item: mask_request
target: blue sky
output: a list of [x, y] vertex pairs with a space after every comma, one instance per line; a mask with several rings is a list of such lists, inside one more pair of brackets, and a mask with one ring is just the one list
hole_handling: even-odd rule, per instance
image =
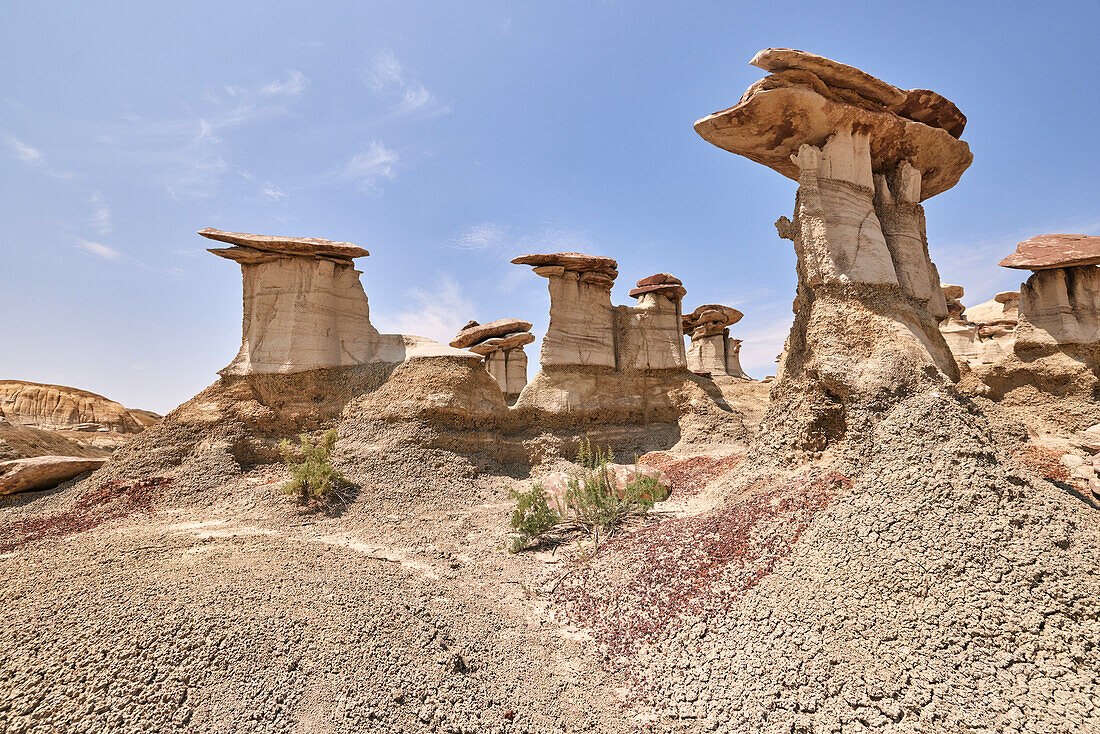
[[523, 252], [575, 250], [617, 257], [621, 273], [612, 300], [626, 304], [634, 280], [666, 270], [687, 286], [686, 310], [705, 302], [729, 303], [746, 313], [733, 334], [744, 339], [743, 364], [756, 378], [769, 374], [790, 324], [795, 275], [791, 244], [777, 238], [772, 222], [792, 211], [795, 184], [772, 171], [708, 145], [692, 132], [695, 119], [732, 104], [763, 72], [746, 64], [761, 47], [800, 47], [857, 66], [898, 86], [933, 88], [955, 101], [970, 119], [964, 135], [976, 159], [957, 187], [927, 202], [929, 244], [944, 281], [964, 284], [971, 305], [1019, 284], [1021, 274], [995, 265], [1019, 240], [1045, 232], [1100, 233], [1100, 203], [1091, 156], [1100, 106], [1095, 92], [1098, 3], [930, 3], [421, 2], [363, 3], [198, 2], [169, 3], [7, 2], [0, 12], [0, 301], [5, 327], [0, 346], [0, 377], [67, 384], [97, 391], [133, 407], [167, 411], [212, 382], [240, 345], [241, 284], [238, 266], [207, 254], [200, 227], [348, 240], [372, 251], [360, 264], [376, 327], [447, 340], [468, 319], [527, 318], [543, 331], [549, 310], [545, 281], [507, 260]]

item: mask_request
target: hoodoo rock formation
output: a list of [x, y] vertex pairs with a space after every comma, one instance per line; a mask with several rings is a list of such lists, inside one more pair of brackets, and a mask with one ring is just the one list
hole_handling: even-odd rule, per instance
[[759, 162], [799, 182], [793, 221], [781, 217], [776, 226], [781, 237], [793, 241], [798, 261], [798, 310], [772, 392], [765, 430], [794, 453], [819, 450], [848, 433], [852, 405], [870, 405], [887, 394], [957, 379], [958, 368], [937, 326], [948, 314], [937, 270], [929, 258], [922, 201], [953, 186], [973, 159], [967, 144], [958, 139], [965, 119], [951, 102], [928, 90], [902, 91], [855, 68], [789, 48], [760, 51], [751, 63], [773, 73], [747, 90], [737, 105], [699, 120], [694, 129], [709, 143]]
[[[1034, 271], [1018, 292], [999, 293], [994, 304], [985, 304], [967, 312], [973, 319], [991, 319], [978, 330], [1004, 346], [999, 359], [974, 371], [977, 382], [967, 382], [966, 389], [1000, 401], [1008, 397], [1008, 404], [1030, 407], [1053, 423], [1080, 430], [1100, 420], [1094, 397], [1100, 387], [1100, 273], [1100, 236], [1053, 234], [1040, 236], [1018, 243], [1016, 252], [1000, 261], [1000, 266]], [[995, 313], [998, 304], [1003, 304], [1001, 314]]]
[[534, 335], [530, 333], [532, 323], [519, 319], [501, 319], [485, 324], [472, 321], [463, 327], [450, 343], [451, 347], [468, 350], [484, 356], [486, 369], [495, 378], [509, 403], [514, 402], [527, 382], [527, 357], [524, 351], [524, 346], [534, 341]]
[[961, 368], [971, 368], [995, 363], [1013, 352], [1017, 322], [1018, 292], [1005, 292], [997, 294], [994, 299], [973, 307], [964, 307], [959, 300], [963, 294], [962, 286], [944, 285], [943, 289], [948, 304], [949, 318], [940, 323], [940, 330]]
[[708, 303], [681, 317], [683, 333], [691, 337], [691, 341], [687, 353], [688, 368], [694, 372], [712, 377], [731, 377], [741, 379], [750, 379], [740, 366], [739, 353], [742, 340], [729, 337], [729, 327], [741, 320], [743, 313], [731, 307]]
[[228, 248], [209, 249], [211, 253], [240, 263], [244, 283], [242, 347], [233, 361], [219, 373], [224, 376], [264, 373], [290, 373], [314, 369], [378, 363], [400, 363], [414, 356], [463, 356], [463, 353], [422, 337], [396, 334], [380, 334], [370, 323], [368, 301], [352, 259], [369, 255], [368, 251], [349, 243], [313, 238], [291, 238], [228, 232], [209, 228], [198, 231], [201, 236], [234, 245]]
[[511, 260], [515, 264], [532, 265], [534, 273], [549, 279], [550, 319], [540, 354], [540, 370], [524, 389], [516, 403], [517, 408], [554, 414], [615, 412], [641, 415], [647, 411], [664, 411], [670, 407], [669, 388], [688, 375], [685, 349], [681, 329], [681, 300], [687, 291], [678, 279], [664, 272], [641, 280], [629, 294], [639, 300], [637, 306], [612, 306], [610, 292], [618, 273], [615, 259], [576, 253], [528, 254]]

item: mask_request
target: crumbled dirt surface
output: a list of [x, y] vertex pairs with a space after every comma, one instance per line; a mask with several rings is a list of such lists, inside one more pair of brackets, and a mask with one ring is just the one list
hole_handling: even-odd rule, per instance
[[[365, 408], [308, 423], [306, 407], [293, 406], [271, 417], [252, 385], [222, 420], [216, 390], [190, 406], [195, 421], [162, 423], [124, 446], [103, 470], [54, 491], [9, 497], [0, 502], [0, 603], [8, 616], [0, 638], [0, 731], [355, 732], [1086, 732], [1100, 728], [1100, 512], [1060, 485], [1052, 453], [1020, 448], [1019, 429], [993, 405], [926, 390], [847, 416], [862, 440], [782, 472], [743, 445], [675, 444], [647, 456], [674, 478], [672, 506], [590, 553], [545, 544], [515, 555], [506, 552], [511, 487], [527, 480], [531, 468], [452, 446], [476, 447], [485, 439], [448, 424], [370, 420]], [[277, 435], [329, 426], [341, 431], [335, 461], [357, 487], [319, 512], [305, 512], [279, 491], [286, 469], [256, 460]]]

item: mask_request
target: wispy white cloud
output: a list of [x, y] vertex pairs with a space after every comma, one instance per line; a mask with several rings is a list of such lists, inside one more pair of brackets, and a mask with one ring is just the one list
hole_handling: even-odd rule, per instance
[[112, 221], [112, 212], [111, 208], [104, 200], [99, 191], [94, 191], [89, 198], [89, 203], [93, 206], [93, 211], [91, 221], [92, 226], [98, 234], [103, 235], [111, 233], [114, 229]]
[[110, 247], [97, 242], [80, 239], [75, 239], [77, 246], [86, 252], [97, 257], [111, 261], [119, 261], [123, 259], [122, 253]]
[[572, 251], [594, 253], [598, 250], [585, 233], [550, 227], [540, 227], [530, 230], [524, 230], [497, 222], [488, 221], [472, 225], [462, 230], [447, 246], [453, 249], [484, 253], [494, 256], [501, 256], [534, 252], [567, 252]]
[[278, 202], [282, 200], [287, 196], [287, 192], [278, 186], [270, 182], [263, 184], [260, 193], [265, 199], [271, 202]]
[[388, 50], [383, 50], [376, 55], [371, 65], [363, 70], [363, 78], [367, 86], [390, 105], [391, 113], [395, 115], [409, 115], [414, 114], [429, 117], [450, 113], [452, 108], [450, 103], [440, 101], [435, 94], [428, 89]]
[[339, 169], [328, 177], [336, 180], [354, 183], [361, 191], [371, 193], [379, 191], [381, 179], [394, 179], [394, 169], [400, 158], [399, 154], [376, 141], [372, 141], [365, 150], [353, 156]]
[[8, 133], [0, 133], [0, 139], [17, 159], [30, 163], [37, 163], [44, 162], [41, 152], [37, 149], [23, 142], [14, 136]]
[[[309, 80], [301, 71], [290, 70], [284, 76], [252, 86], [225, 85], [219, 88], [207, 88], [187, 116], [151, 121], [133, 113], [122, 115], [124, 126], [108, 135], [98, 136], [97, 141], [115, 147], [119, 155], [127, 156], [137, 164], [151, 169], [154, 179], [174, 197], [208, 198], [223, 193], [224, 186], [234, 179], [256, 186], [256, 178], [243, 167], [232, 162], [232, 151], [226, 138], [232, 131], [291, 114], [295, 102], [308, 88]], [[260, 195], [269, 200], [270, 196], [263, 191], [266, 183], [260, 186]]]
[[415, 288], [407, 292], [407, 310], [392, 314], [372, 314], [380, 329], [388, 333], [400, 333], [426, 337], [445, 344], [449, 342], [463, 325], [467, 323], [475, 311], [474, 305], [465, 295], [458, 283], [450, 275], [440, 274], [431, 289]]

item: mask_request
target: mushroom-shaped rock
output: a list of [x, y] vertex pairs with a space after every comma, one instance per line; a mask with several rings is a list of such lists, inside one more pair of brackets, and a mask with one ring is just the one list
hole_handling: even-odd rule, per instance
[[493, 337], [499, 337], [516, 332], [528, 332], [532, 327], [532, 323], [521, 319], [501, 319], [484, 324], [480, 324], [475, 321], [471, 321], [456, 335], [455, 339], [450, 342], [450, 346], [464, 349]]
[[697, 330], [702, 329], [710, 331], [715, 329], [719, 331], [740, 321], [743, 316], [742, 312], [732, 307], [716, 304], [707, 304], [698, 307], [690, 313], [682, 316], [682, 326], [684, 334], [693, 335]]
[[752, 63], [779, 72], [751, 86], [736, 105], [696, 121], [694, 130], [708, 142], [772, 168], [786, 177], [798, 180], [803, 166], [798, 160], [801, 146], [823, 147], [838, 130], [850, 130], [866, 138], [867, 185], [871, 185], [870, 172], [880, 173], [906, 162], [921, 174], [915, 201], [921, 201], [953, 187], [973, 160], [968, 145], [953, 135], [952, 130], [962, 134], [957, 122], [949, 123], [950, 131], [927, 123], [939, 120], [936, 115], [915, 111], [924, 122], [902, 116], [908, 94], [860, 70], [816, 55], [789, 49], [767, 49], [759, 53]]
[[515, 349], [535, 341], [534, 335], [528, 332], [515, 332], [507, 334], [488, 338], [468, 347], [469, 351], [485, 356], [498, 351]]
[[1018, 309], [1017, 353], [1068, 345], [1090, 345], [1100, 342], [1100, 267], [1100, 236], [1064, 234], [1047, 234], [1018, 243], [1016, 252], [1000, 261], [1002, 267], [1033, 270], [1032, 274], [1021, 287]]
[[1100, 264], [1100, 236], [1064, 234], [1050, 234], [1037, 236], [1019, 243], [1015, 252], [999, 262], [1002, 267], [1037, 271], [1041, 270]]
[[637, 281], [637, 287], [629, 291], [629, 297], [640, 298], [648, 293], [658, 293], [673, 299], [682, 299], [686, 294], [686, 290], [679, 279], [667, 273], [659, 273]]
[[965, 294], [964, 287], [960, 285], [944, 284], [941, 287], [945, 298], [957, 300], [963, 298]]
[[29, 458], [0, 462], [0, 495], [26, 491], [48, 489], [71, 479], [81, 474], [100, 468], [108, 459], [104, 458], [91, 458], [60, 456], [38, 456]]
[[199, 235], [235, 245], [230, 248], [209, 250], [213, 253], [240, 263], [244, 288], [242, 345], [234, 361], [219, 373], [225, 376], [261, 373], [290, 373], [315, 369], [373, 363], [400, 363], [415, 357], [452, 357], [478, 361], [477, 355], [444, 346], [426, 338], [399, 334], [381, 334], [370, 324], [368, 300], [352, 260], [369, 252], [352, 244], [315, 238], [298, 238], [258, 235], [203, 229]]
[[994, 298], [995, 301], [1004, 305], [1006, 310], [1010, 308], [1014, 308], [1018, 303], [1020, 299], [1020, 291], [1005, 291], [997, 294]]
[[[954, 186], [973, 159], [968, 144], [958, 139], [965, 118], [949, 101], [929, 90], [903, 91], [854, 67], [792, 49], [765, 49], [752, 62], [774, 73], [749, 87], [736, 105], [698, 120], [694, 130], [711, 144], [762, 164], [799, 183], [794, 214], [775, 223], [780, 237], [793, 241], [798, 263], [797, 311], [766, 417], [773, 446], [782, 445], [792, 461], [847, 436], [846, 428], [833, 435], [820, 428], [837, 420], [832, 412], [870, 405], [900, 379], [919, 386], [959, 378], [957, 365], [938, 327], [949, 313], [937, 270], [929, 258], [922, 201]], [[859, 323], [859, 330], [840, 326]]]

